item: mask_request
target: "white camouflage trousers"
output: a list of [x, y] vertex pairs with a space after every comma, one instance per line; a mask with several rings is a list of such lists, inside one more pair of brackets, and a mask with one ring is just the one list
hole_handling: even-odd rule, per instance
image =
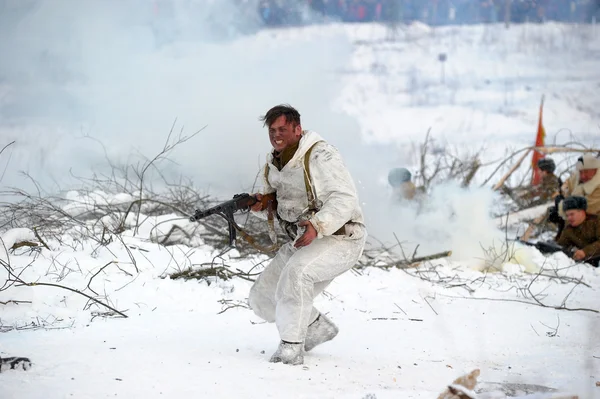
[[313, 306], [313, 301], [331, 282], [334, 278], [351, 269], [356, 263], [362, 254], [367, 235], [365, 227], [359, 224], [348, 224], [346, 228], [346, 236], [327, 236], [314, 240], [310, 245], [297, 249], [293, 247], [293, 242], [286, 243], [256, 280], [249, 293], [249, 305], [257, 315], [268, 322], [275, 322], [282, 340], [289, 342], [303, 342], [306, 335], [307, 328], [320, 314]]

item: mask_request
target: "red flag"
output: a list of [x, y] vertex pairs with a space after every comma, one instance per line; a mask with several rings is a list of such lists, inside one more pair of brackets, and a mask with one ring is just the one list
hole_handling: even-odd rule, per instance
[[[534, 151], [532, 157], [532, 170], [533, 170], [531, 182], [532, 185], [537, 185], [541, 183], [542, 178], [540, 169], [537, 167], [537, 163], [540, 159], [544, 158], [545, 155], [538, 151]], [[538, 126], [535, 144], [536, 147], [544, 146], [545, 135], [545, 131], [542, 120], [543, 112], [544, 97], [542, 95], [541, 105], [540, 105]]]

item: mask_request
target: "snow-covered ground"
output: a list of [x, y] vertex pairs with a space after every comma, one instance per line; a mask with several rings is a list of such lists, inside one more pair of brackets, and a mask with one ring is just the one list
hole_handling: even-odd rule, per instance
[[[183, 246], [161, 247], [142, 238], [157, 220], [150, 220], [142, 227], [139, 239], [122, 234], [131, 256], [119, 241], [100, 248], [85, 242], [74, 251], [49, 240], [52, 251], [41, 249], [39, 254], [19, 249], [9, 257], [12, 265], [26, 282], [52, 282], [83, 290], [129, 315], [128, 319], [93, 316], [108, 309], [90, 305], [85, 297], [52, 287], [14, 287], [1, 293], [0, 298], [32, 302], [2, 305], [2, 326], [18, 328], [2, 334], [2, 355], [30, 356], [35, 366], [27, 372], [4, 372], [0, 389], [3, 398], [82, 397], [96, 398], [111, 396], [138, 397], [249, 397], [362, 398], [369, 394], [382, 398], [432, 398], [458, 375], [475, 368], [481, 369], [483, 382], [535, 384], [577, 392], [589, 399], [598, 393], [594, 384], [598, 377], [598, 314], [585, 311], [558, 311], [517, 302], [492, 301], [496, 299], [532, 301], [523, 296], [532, 276], [518, 273], [485, 274], [441, 261], [415, 271], [368, 269], [340, 277], [317, 302], [319, 308], [330, 315], [341, 328], [339, 337], [308, 354], [304, 366], [293, 367], [266, 362], [278, 343], [275, 325], [261, 323], [246, 307], [235, 307], [218, 314], [232, 304], [244, 304], [251, 283], [240, 279], [207, 282], [171, 280], [163, 276], [191, 265], [213, 261], [214, 252], [201, 246], [194, 249]], [[559, 264], [566, 268], [558, 273], [578, 279], [587, 285], [577, 285], [565, 303], [566, 307], [597, 309], [599, 274], [588, 266], [566, 267], [570, 263], [563, 255], [554, 255], [545, 266], [549, 275]], [[559, 306], [576, 284], [562, 284], [557, 280], [540, 276], [530, 289], [548, 306]], [[228, 256], [215, 260], [246, 271], [261, 260], [240, 260]]]
[[[369, 268], [339, 277], [316, 302], [342, 328], [338, 338], [307, 354], [304, 367], [267, 363], [278, 342], [275, 326], [261, 322], [244, 305], [251, 282], [241, 279], [200, 281], [169, 280], [167, 274], [192, 266], [213, 262], [246, 271], [260, 271], [265, 258], [241, 259], [233, 252], [221, 257], [197, 238], [188, 245], [162, 246], [154, 242], [158, 223], [173, 219], [173, 215], [145, 218], [136, 234], [129, 228], [107, 245], [81, 239], [82, 235], [44, 238], [50, 249], [23, 247], [0, 255], [25, 282], [54, 283], [80, 290], [127, 314], [128, 318], [104, 317], [105, 308], [90, 303], [82, 295], [50, 286], [14, 286], [0, 292], [0, 321], [5, 332], [0, 335], [0, 356], [29, 356], [34, 363], [31, 370], [1, 373], [0, 398], [208, 397], [231, 398], [434, 398], [457, 376], [479, 367], [483, 383], [538, 384], [591, 398], [600, 397], [600, 360], [599, 269], [573, 264], [563, 253], [545, 257], [528, 247], [511, 259], [496, 259], [502, 273], [479, 272], [483, 255], [493, 258], [505, 249], [492, 241], [504, 234], [491, 217], [489, 188], [469, 191], [443, 187], [431, 198], [450, 209], [429, 209], [418, 217], [400, 211], [397, 219], [381, 221], [387, 169], [399, 163], [414, 167], [416, 160], [408, 144], [421, 141], [427, 129], [442, 144], [467, 150], [487, 146], [486, 161], [496, 160], [509, 147], [519, 148], [533, 143], [540, 97], [546, 94], [545, 123], [549, 138], [562, 129], [569, 129], [577, 139], [593, 145], [599, 136], [600, 31], [593, 27], [551, 24], [516, 26], [507, 31], [501, 26], [478, 26], [432, 29], [419, 25], [401, 28], [396, 40], [388, 40], [389, 31], [375, 25], [337, 25], [263, 32], [216, 46], [212, 55], [234, 54], [226, 72], [241, 72], [236, 59], [257, 82], [244, 86], [238, 76], [219, 93], [253, 109], [247, 113], [263, 112], [267, 102], [286, 102], [285, 88], [273, 85], [261, 90], [278, 92], [258, 98], [259, 112], [249, 92], [266, 80], [260, 74], [267, 51], [299, 51], [286, 66], [297, 72], [301, 56], [316, 60], [298, 76], [318, 75], [318, 83], [330, 84], [332, 103], [314, 96], [297, 96], [302, 84], [294, 81], [292, 99], [312, 100], [314, 109], [325, 104], [324, 115], [337, 110], [355, 119], [360, 132], [332, 131], [331, 138], [340, 146], [359, 182], [366, 212], [375, 231], [383, 231], [382, 223], [396, 224], [400, 237], [420, 246], [419, 256], [433, 249], [455, 251], [453, 258], [431, 262], [411, 270]], [[0, 125], [5, 138], [22, 138], [32, 147], [15, 150], [17, 162], [20, 154], [48, 157], [39, 165], [88, 166], [89, 154], [84, 151], [47, 162], [61, 153], [56, 137], [66, 137], [64, 132], [43, 136], [47, 126], [29, 126], [22, 122]], [[148, 68], [162, 69], [169, 83], [201, 58], [186, 42], [143, 55]], [[235, 184], [251, 185], [257, 153], [237, 145], [232, 151], [242, 155]], [[182, 81], [165, 92], [155, 80], [156, 103], [167, 98], [180, 105], [192, 98]], [[213, 160], [195, 159], [190, 145], [182, 164], [220, 176]], [[65, 212], [72, 215], [87, 210], [88, 199], [69, 194]], [[33, 231], [10, 230], [2, 236], [8, 247], [20, 238], [35, 241]], [[121, 137], [115, 132], [108, 134], [109, 147], [125, 147], [144, 136]], [[119, 117], [126, 116], [129, 101], [140, 121], [144, 108], [135, 106], [132, 95], [123, 93]], [[119, 206], [133, 199], [123, 194], [100, 198], [103, 205]], [[88, 91], [98, 94], [97, 103], [118, 92], [112, 85]], [[253, 127], [249, 133], [233, 129], [222, 135], [225, 143], [258, 130]], [[438, 53], [448, 54], [443, 84]], [[141, 147], [164, 142], [154, 131]], [[225, 107], [217, 97], [202, 98], [202, 103]], [[326, 80], [322, 72], [328, 64], [335, 66]], [[214, 152], [213, 146], [201, 144], [203, 154]], [[568, 133], [560, 133], [557, 142], [569, 141]], [[311, 119], [326, 125], [327, 115]], [[332, 42], [344, 47], [326, 52]], [[279, 71], [272, 83], [288, 77]], [[144, 128], [158, 120], [150, 114]], [[164, 234], [173, 222], [159, 225]], [[118, 127], [117, 117], [105, 126]], [[125, 126], [136, 126], [134, 117]], [[202, 72], [210, 74], [213, 63]]]
[[[52, 250], [17, 249], [9, 255], [11, 265], [25, 282], [50, 282], [79, 289], [126, 313], [128, 318], [105, 318], [98, 314], [108, 309], [90, 304], [86, 297], [51, 286], [13, 287], [0, 293], [0, 301], [17, 300], [28, 303], [2, 305], [2, 329], [17, 328], [2, 334], [2, 355], [30, 356], [34, 367], [26, 372], [5, 372], [0, 390], [3, 398], [90, 397], [122, 396], [127, 397], [261, 397], [362, 398], [371, 393], [378, 398], [432, 398], [461, 373], [479, 367], [482, 382], [535, 384], [579, 393], [589, 399], [598, 393], [594, 385], [598, 377], [598, 314], [587, 311], [559, 311], [519, 302], [531, 302], [527, 287], [547, 306], [565, 307], [597, 309], [599, 272], [586, 265], [571, 266], [565, 255], [552, 255], [545, 264], [544, 276], [554, 272], [583, 282], [579, 285], [541, 276], [532, 285], [532, 276], [518, 272], [484, 274], [454, 263], [440, 261], [409, 271], [370, 268], [338, 278], [317, 301], [317, 306], [337, 322], [342, 329], [337, 339], [314, 350], [306, 358], [305, 365], [293, 367], [266, 361], [278, 343], [275, 326], [262, 322], [243, 306], [251, 283], [242, 279], [198, 281], [170, 280], [164, 276], [189, 266], [212, 262], [216, 253], [202, 245], [192, 248], [183, 245], [162, 247], [147, 240], [151, 227], [173, 215], [147, 219], [136, 238], [126, 231], [122, 240], [100, 247], [90, 242], [74, 243], [75, 250], [50, 239], [47, 243]], [[235, 251], [214, 262], [247, 271], [264, 259], [236, 259]], [[14, 240], [33, 238], [22, 231], [10, 231], [7, 238]], [[544, 264], [542, 254], [535, 261]]]

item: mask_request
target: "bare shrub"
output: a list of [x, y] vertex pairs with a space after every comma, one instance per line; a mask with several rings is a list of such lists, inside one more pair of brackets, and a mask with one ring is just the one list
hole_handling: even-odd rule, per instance
[[462, 187], [468, 187], [471, 183], [482, 165], [480, 159], [483, 149], [472, 152], [466, 151], [462, 151], [445, 143], [440, 143], [431, 137], [429, 129], [422, 144], [413, 145], [413, 153], [418, 155], [418, 171], [414, 179], [416, 185], [421, 186], [428, 190], [435, 185], [452, 180], [461, 182]]

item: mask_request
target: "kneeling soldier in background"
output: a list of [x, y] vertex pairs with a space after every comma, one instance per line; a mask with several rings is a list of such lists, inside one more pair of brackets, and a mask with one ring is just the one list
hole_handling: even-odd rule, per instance
[[587, 207], [587, 201], [585, 197], [577, 196], [573, 196], [565, 199], [562, 204], [563, 211], [566, 213], [567, 223], [556, 243], [564, 247], [575, 249], [573, 258], [578, 261], [583, 261], [592, 265], [598, 267], [600, 260], [600, 221], [596, 215], [586, 213]]

